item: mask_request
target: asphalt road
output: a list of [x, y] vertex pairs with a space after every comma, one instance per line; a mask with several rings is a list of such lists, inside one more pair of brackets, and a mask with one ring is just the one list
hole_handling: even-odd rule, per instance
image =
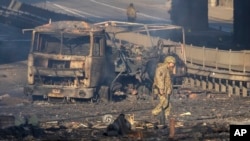
[[[127, 17], [126, 16], [126, 7], [132, 2], [135, 6], [138, 12], [137, 18], [137, 22], [144, 23], [171, 23], [170, 16], [167, 10], [166, 5], [166, 0], [125, 0], [127, 1], [121, 0], [65, 0], [20, 0], [20, 1], [39, 6], [40, 7], [51, 10], [77, 16], [88, 19], [94, 22], [100, 22], [109, 20], [126, 21]], [[212, 28], [219, 29], [226, 32], [233, 32], [233, 26], [232, 21], [230, 22], [223, 20], [223, 17], [227, 16], [227, 13], [223, 13], [225, 10], [221, 12], [221, 8], [210, 8], [209, 15], [209, 26]], [[222, 14], [222, 19], [215, 19], [211, 16], [217, 15]]]
[[130, 0], [131, 1], [113, 0], [70, 0], [72, 1], [64, 0], [59, 0], [61, 1], [53, 0], [46, 0], [48, 1], [42, 0], [20, 0], [24, 2], [33, 4], [43, 8], [55, 11], [69, 14], [89, 19], [95, 22], [100, 22], [110, 20], [126, 21], [127, 20], [126, 13], [126, 7], [130, 4], [128, 3], [133, 2], [138, 12], [137, 18], [137, 22], [150, 23], [170, 23], [169, 17], [170, 17], [165, 7], [165, 0], [138, 0], [134, 1]]

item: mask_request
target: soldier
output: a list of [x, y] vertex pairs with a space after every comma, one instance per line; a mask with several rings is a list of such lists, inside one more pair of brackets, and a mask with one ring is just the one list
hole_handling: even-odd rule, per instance
[[171, 9], [172, 0], [166, 0], [166, 5], [167, 11], [170, 11]]
[[173, 56], [170, 56], [166, 57], [163, 63], [159, 63], [156, 69], [154, 78], [153, 91], [154, 94], [158, 95], [158, 96], [160, 100], [158, 105], [152, 110], [152, 114], [154, 117], [155, 118], [160, 112], [164, 112], [165, 114], [165, 118], [167, 118], [169, 116], [171, 107], [170, 102], [169, 104], [170, 95], [172, 92], [172, 84], [171, 77], [170, 75], [174, 68], [176, 61], [174, 57]]
[[127, 16], [128, 22], [135, 22], [136, 18], [136, 10], [133, 4], [134, 3], [130, 3], [128, 7], [127, 8]]

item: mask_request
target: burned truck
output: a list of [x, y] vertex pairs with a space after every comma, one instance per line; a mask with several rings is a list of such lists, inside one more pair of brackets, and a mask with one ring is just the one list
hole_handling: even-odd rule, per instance
[[[174, 55], [178, 57], [177, 53], [173, 51], [178, 47], [184, 48], [182, 45], [174, 45], [174, 42], [167, 46], [165, 45], [165, 41], [159, 38], [155, 39], [150, 35], [150, 31], [165, 30], [173, 28], [180, 29], [174, 26], [146, 26], [143, 24], [111, 21], [93, 24], [80, 21], [59, 21], [36, 27], [32, 31], [32, 38], [30, 52], [28, 56], [28, 62], [27, 85], [24, 89], [24, 93], [34, 96], [41, 96], [46, 99], [59, 98], [69, 101], [76, 99], [87, 99], [96, 100], [101, 98], [111, 100], [113, 95], [120, 92], [127, 93], [133, 92], [138, 93], [138, 89], [147, 88], [149, 94], [156, 64], [164, 57], [168, 55]], [[183, 63], [177, 63], [177, 68], [179, 76], [183, 76], [185, 73]], [[178, 62], [184, 62], [181, 58]], [[130, 26], [134, 26], [132, 31]], [[165, 46], [168, 48], [166, 52]]]
[[28, 84], [24, 89], [25, 93], [35, 95], [33, 96], [39, 95], [45, 98], [66, 98], [68, 101], [71, 98], [78, 98], [89, 99], [93, 98], [96, 89], [102, 82], [103, 71], [105, 66], [105, 48], [106, 46], [105, 33], [103, 29], [96, 27], [91, 27], [87, 22], [71, 21], [61, 21], [59, 22], [54, 22], [44, 25], [36, 27], [32, 32], [32, 38], [30, 52], [28, 56]]
[[[117, 94], [130, 94], [135, 95], [139, 98], [144, 95], [150, 95], [152, 91], [152, 87], [154, 74], [158, 63], [163, 61], [165, 57], [170, 55], [175, 57], [177, 61], [174, 71], [173, 78], [174, 86], [175, 88], [179, 87], [182, 83], [183, 78], [186, 74], [185, 57], [185, 35], [183, 27], [173, 25], [165, 24], [152, 24], [132, 23], [117, 21], [105, 21], [107, 22], [98, 23], [95, 25], [105, 26], [106, 32], [109, 33], [110, 39], [112, 43], [111, 47], [113, 51], [112, 58], [113, 56], [114, 71], [116, 75], [112, 82], [110, 84], [111, 93], [114, 95], [118, 92]], [[171, 41], [178, 38], [180, 42]]]

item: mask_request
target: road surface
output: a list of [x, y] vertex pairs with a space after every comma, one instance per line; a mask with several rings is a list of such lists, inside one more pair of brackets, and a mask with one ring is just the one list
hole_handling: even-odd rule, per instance
[[[89, 19], [94, 22], [100, 22], [110, 20], [126, 21], [127, 17], [126, 16], [126, 8], [130, 2], [133, 2], [138, 12], [137, 18], [137, 22], [146, 23], [166, 23], [171, 24], [170, 16], [167, 10], [166, 5], [166, 0], [138, 0], [134, 1], [130, 0], [129, 1], [105, 0], [70, 0], [72, 1], [64, 0], [57, 1], [51, 0], [20, 0], [27, 3], [28, 3], [47, 9], [51, 10], [81, 17]], [[212, 28], [219, 29], [226, 32], [233, 32], [233, 10], [223, 7], [210, 7], [208, 12], [209, 16], [209, 26]]]

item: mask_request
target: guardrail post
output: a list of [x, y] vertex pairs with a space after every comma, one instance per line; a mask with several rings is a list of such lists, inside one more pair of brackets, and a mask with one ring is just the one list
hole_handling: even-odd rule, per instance
[[233, 89], [232, 85], [229, 84], [229, 80], [226, 80], [227, 89], [228, 95], [232, 95], [233, 93]]
[[202, 76], [200, 76], [201, 84], [201, 86], [203, 90], [207, 90], [207, 83], [205, 79], [204, 80]]
[[199, 87], [201, 86], [201, 82], [199, 78], [197, 78], [199, 77], [195, 75], [195, 84], [198, 88]]
[[240, 94], [237, 94], [235, 90], [236, 86], [235, 84], [235, 80], [233, 80], [232, 83], [232, 93], [238, 95]]
[[[242, 84], [240, 81], [239, 83], [235, 84], [237, 82], [233, 81], [234, 83], [233, 82], [234, 86], [235, 93], [238, 97], [239, 96], [241, 95], [240, 90], [240, 85], [243, 85]], [[238, 85], [236, 84], [240, 84]]]
[[242, 96], [245, 97], [247, 96], [247, 91], [246, 87], [243, 86], [243, 82], [241, 81], [240, 80], [239, 85], [241, 92]]
[[[214, 81], [214, 88], [216, 92], [220, 92], [220, 87], [221, 79], [217, 79], [215, 80]], [[215, 79], [215, 78], [214, 77], [214, 79]], [[216, 81], [217, 80], [219, 81]], [[217, 82], [218, 82], [218, 83], [217, 84]]]
[[250, 96], [249, 92], [250, 86], [250, 82], [246, 82], [246, 86], [247, 96]]
[[189, 78], [190, 86], [193, 87], [195, 86], [195, 79], [193, 77], [193, 76]]
[[[220, 79], [219, 79], [220, 89], [221, 92], [226, 92], [226, 87], [224, 82], [223, 84], [224, 80]], [[222, 81], [223, 81], [223, 82], [222, 83]]]
[[208, 89], [208, 90], [212, 90], [213, 88], [213, 79], [211, 83], [211, 79], [210, 81], [207, 77]]
[[245, 97], [249, 95], [247, 95], [248, 91], [247, 88], [244, 86], [242, 88], [242, 96]]

